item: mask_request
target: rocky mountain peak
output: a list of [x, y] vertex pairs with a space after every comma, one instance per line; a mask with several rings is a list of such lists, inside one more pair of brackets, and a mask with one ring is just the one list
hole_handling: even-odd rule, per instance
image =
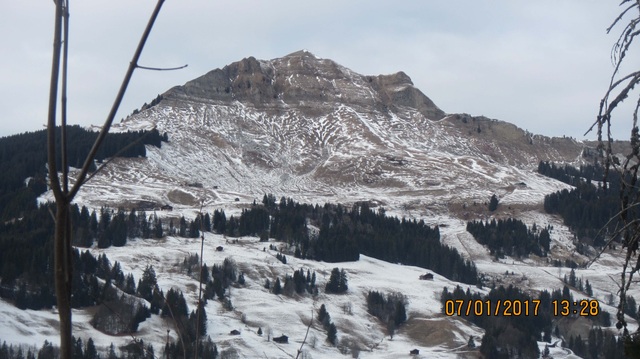
[[[447, 115], [416, 87], [405, 72], [372, 76], [361, 75], [331, 60], [320, 58], [307, 51], [298, 51], [276, 59], [264, 60], [249, 57], [215, 70], [164, 93], [159, 102], [123, 121], [120, 131], [154, 127], [168, 133], [169, 143], [159, 151], [150, 148], [143, 173], [162, 171], [167, 183], [178, 181], [225, 189], [229, 193], [242, 194], [250, 198], [268, 193], [295, 195], [342, 196], [354, 191], [360, 196], [375, 198], [384, 195], [401, 205], [422, 198], [445, 207], [470, 201], [481, 203], [493, 193], [521, 196], [526, 190], [513, 184], [527, 183], [527, 191], [542, 193], [542, 189], [535, 189], [531, 171], [542, 160], [569, 162], [582, 161], [584, 144], [568, 139], [557, 139], [534, 135], [506, 122], [463, 114]], [[173, 203], [190, 202], [181, 198], [170, 197]], [[170, 195], [158, 192], [155, 196], [160, 199]], [[192, 170], [184, 171], [186, 163]]]
[[325, 110], [330, 111], [340, 105], [354, 106], [365, 110], [396, 111], [400, 108], [405, 107], [416, 109], [427, 118], [433, 120], [441, 119], [445, 114], [428, 97], [414, 87], [410, 77], [403, 72], [390, 75], [367, 76], [356, 73], [328, 59], [322, 59], [305, 50], [301, 50], [279, 58], [265, 61], [249, 57], [208, 73], [181, 86], [176, 86], [165, 93], [162, 98], [184, 101], [211, 103], [227, 103], [231, 101], [237, 101], [261, 108], [299, 107], [303, 110], [311, 110], [315, 113]]

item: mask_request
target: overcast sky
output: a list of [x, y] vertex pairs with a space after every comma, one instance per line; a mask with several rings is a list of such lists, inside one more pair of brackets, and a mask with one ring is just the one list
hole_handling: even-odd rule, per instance
[[[367, 75], [387, 74], [403, 71], [411, 77], [415, 85], [447, 113], [464, 112], [507, 121], [532, 132], [550, 136], [570, 136], [580, 139], [596, 117], [599, 101], [607, 86], [612, 68], [610, 52], [618, 33], [607, 35], [605, 30], [619, 12], [618, 0], [493, 0], [426, 0], [420, 1], [362, 0], [320, 1], [286, 0], [166, 0], [139, 64], [147, 66], [170, 67], [188, 64], [188, 69], [172, 72], [136, 71], [117, 120], [175, 85], [180, 85], [209, 71], [250, 56], [260, 59], [277, 58], [304, 48], [319, 57], [332, 59], [356, 72]], [[103, 123], [141, 33], [155, 4], [154, 0], [107, 0], [71, 1], [70, 70], [69, 101], [70, 123], [86, 125]], [[0, 22], [3, 44], [0, 59], [0, 136], [42, 129], [46, 119], [54, 6], [53, 1], [3, 1]], [[626, 140], [629, 126], [622, 124], [615, 129], [618, 136]]]

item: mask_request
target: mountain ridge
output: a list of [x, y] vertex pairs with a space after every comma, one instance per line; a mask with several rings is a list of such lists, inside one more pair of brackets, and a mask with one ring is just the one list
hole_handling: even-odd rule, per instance
[[[265, 61], [249, 57], [233, 63], [222, 68], [213, 70], [181, 86], [175, 86], [163, 94], [163, 98], [170, 99], [174, 98], [192, 101], [231, 101], [235, 100], [265, 107], [296, 104], [307, 101], [331, 104], [340, 103], [351, 103], [363, 106], [383, 109], [387, 106], [403, 106], [410, 105], [419, 109], [426, 117], [436, 120], [441, 119], [445, 114], [429, 98], [413, 86], [411, 79], [403, 72], [389, 75], [367, 76], [357, 74], [331, 60], [321, 59], [306, 51], [302, 50], [276, 59]], [[351, 86], [342, 80], [346, 78], [350, 80]], [[360, 87], [361, 91], [355, 88]]]
[[[534, 183], [554, 191], [565, 186], [536, 176], [534, 172], [540, 160], [575, 163], [582, 163], [585, 145], [570, 138], [551, 138], [532, 134], [506, 122], [463, 114], [446, 114], [412, 84], [410, 77], [402, 72], [390, 75], [368, 76], [358, 74], [330, 60], [321, 59], [304, 50], [272, 60], [260, 60], [250, 57], [210, 72], [181, 86], [173, 87], [161, 95], [156, 102], [112, 127], [117, 131], [157, 128], [161, 133], [167, 132], [170, 142], [158, 151], [148, 150], [148, 159], [131, 165], [144, 173], [154, 173], [153, 180], [163, 183], [154, 197], [157, 202], [174, 203], [167, 194], [183, 190], [171, 187], [178, 183], [202, 183], [204, 188], [200, 195], [214, 202], [231, 196], [251, 201], [267, 193], [290, 196], [303, 202], [310, 197], [343, 199], [355, 195], [359, 201], [391, 196], [394, 203], [385, 203], [398, 208], [420, 201], [445, 210], [451, 203], [484, 202], [494, 193], [506, 196], [513, 194], [513, 183]], [[133, 196], [132, 186], [119, 179], [120, 174], [107, 169], [108, 181]], [[543, 199], [537, 196], [527, 202], [532, 204]], [[185, 163], [194, 170], [185, 173]]]

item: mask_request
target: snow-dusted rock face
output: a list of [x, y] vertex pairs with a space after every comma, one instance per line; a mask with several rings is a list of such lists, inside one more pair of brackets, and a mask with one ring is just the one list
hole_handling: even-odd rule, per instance
[[174, 87], [165, 93], [164, 97], [168, 100], [209, 103], [226, 103], [238, 101], [275, 114], [286, 110], [287, 106], [309, 111], [310, 115], [330, 112], [341, 105], [356, 107], [359, 111], [391, 111], [399, 107], [412, 107], [428, 118], [439, 121], [445, 114], [427, 97], [413, 86], [411, 79], [405, 74], [401, 72], [392, 75], [364, 76], [353, 72], [330, 60], [318, 58], [306, 51], [299, 51], [283, 57], [269, 61], [260, 61], [251, 57], [210, 72], [181, 86]]
[[[85, 188], [89, 194], [104, 192], [105, 196], [92, 196], [79, 200], [96, 201], [112, 206], [119, 206], [124, 199], [140, 199], [191, 206], [201, 202], [213, 203], [237, 197], [248, 200], [259, 199], [266, 193], [292, 197], [298, 200], [336, 201], [377, 200], [391, 208], [422, 207], [420, 201], [436, 208], [457, 204], [486, 201], [494, 192], [508, 201], [510, 195], [514, 202], [540, 203], [544, 194], [564, 187], [554, 181], [542, 178], [533, 173], [540, 160], [577, 161], [584, 145], [570, 139], [549, 138], [533, 135], [508, 123], [464, 114], [447, 115], [413, 85], [410, 78], [403, 71], [392, 75], [367, 76], [358, 74], [330, 60], [321, 59], [306, 51], [300, 51], [280, 58], [266, 61], [248, 58], [213, 71], [164, 93], [158, 102], [114, 126], [114, 130], [141, 129], [155, 127], [168, 134], [170, 142], [159, 149], [149, 147], [147, 160], [120, 160]], [[202, 189], [189, 188], [187, 196], [181, 184], [202, 183]]]

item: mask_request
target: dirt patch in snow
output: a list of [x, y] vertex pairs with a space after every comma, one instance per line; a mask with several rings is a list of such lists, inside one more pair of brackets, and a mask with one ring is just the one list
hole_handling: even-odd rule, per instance
[[466, 343], [461, 343], [458, 336], [455, 333], [460, 331], [458, 325], [452, 320], [439, 316], [441, 317], [429, 318], [420, 317], [409, 319], [402, 330], [407, 336], [417, 343], [426, 347], [430, 347], [439, 346], [452, 349], [457, 348]]
[[199, 200], [191, 194], [183, 191], [179, 189], [175, 189], [170, 191], [167, 195], [168, 199], [172, 202], [177, 204], [195, 207], [199, 205]]

